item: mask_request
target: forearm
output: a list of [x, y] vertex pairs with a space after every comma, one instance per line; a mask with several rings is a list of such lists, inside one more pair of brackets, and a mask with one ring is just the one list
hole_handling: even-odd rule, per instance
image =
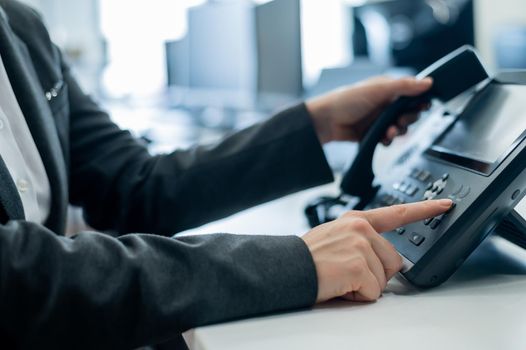
[[111, 229], [123, 234], [129, 232], [148, 232], [170, 236], [180, 231], [227, 216], [241, 210], [303, 189], [332, 181], [332, 173], [325, 159], [322, 148], [315, 133], [310, 117], [303, 104], [285, 111], [265, 122], [232, 135], [214, 145], [202, 146], [153, 157], [127, 133], [117, 128], [92, 100], [82, 93], [69, 73], [65, 73], [73, 108], [71, 115], [71, 202], [83, 207], [88, 221], [91, 226], [101, 230]]
[[141, 187], [137, 186], [127, 203], [131, 204], [126, 211], [129, 215], [124, 231], [137, 230], [141, 231], [155, 228], [156, 232], [170, 234], [203, 224], [229, 215], [252, 206], [304, 189], [332, 181], [332, 174], [303, 105], [283, 112], [267, 122], [242, 131], [227, 138], [217, 145], [197, 147], [186, 151], [179, 151], [157, 158], [145, 178]]

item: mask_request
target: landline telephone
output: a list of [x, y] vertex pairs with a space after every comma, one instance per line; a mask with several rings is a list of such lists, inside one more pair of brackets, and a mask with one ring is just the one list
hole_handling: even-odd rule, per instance
[[[404, 260], [403, 276], [414, 285], [425, 288], [436, 286], [447, 280], [478, 245], [498, 226], [498, 232], [511, 241], [526, 247], [525, 221], [513, 209], [526, 193], [526, 73], [509, 72], [490, 77], [473, 47], [464, 46], [451, 53], [420, 73], [417, 78], [433, 77], [434, 83], [430, 91], [418, 97], [402, 97], [385, 110], [372, 125], [361, 143], [354, 162], [341, 181], [341, 195], [335, 198], [324, 197], [309, 205], [305, 211], [311, 227], [335, 219], [345, 210], [368, 209], [435, 198], [451, 198], [455, 203], [450, 211], [437, 217], [411, 224], [383, 234], [396, 248]], [[414, 133], [415, 142], [399, 156], [387, 172], [374, 176], [372, 162], [376, 147], [389, 127], [402, 112], [429, 100], [442, 102], [434, 103], [428, 114], [441, 121], [437, 130]], [[463, 111], [450, 111], [445, 103], [460, 95], [470, 95]]]

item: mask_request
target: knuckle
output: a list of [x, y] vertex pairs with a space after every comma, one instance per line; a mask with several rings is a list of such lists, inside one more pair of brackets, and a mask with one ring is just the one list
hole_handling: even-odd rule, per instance
[[408, 209], [407, 210], [407, 206], [403, 205], [395, 205], [394, 207], [393, 205], [394, 214], [400, 218], [401, 219], [402, 219], [406, 218]]
[[413, 78], [405, 77], [407, 78], [402, 78], [400, 82], [401, 86], [405, 89], [409, 89], [413, 87], [414, 85], [414, 80]]
[[368, 249], [370, 246], [370, 244], [368, 240], [362, 236], [357, 236], [355, 237], [354, 238], [353, 247], [359, 251], [363, 253], [365, 253]]
[[364, 257], [358, 257], [351, 260], [348, 265], [348, 271], [350, 275], [355, 276], [361, 276], [365, 271], [367, 267], [367, 263]]
[[370, 225], [368, 221], [365, 219], [361, 217], [356, 217], [351, 221], [349, 222], [349, 226], [353, 231], [357, 231], [361, 233], [365, 233], [366, 232], [370, 229]]
[[369, 79], [368, 83], [369, 82], [371, 84], [378, 84], [383, 85], [392, 81], [393, 81], [393, 78], [387, 75], [380, 75]]
[[361, 217], [361, 215], [360, 211], [355, 210], [352, 210], [348, 211], [344, 214], [341, 216], [344, 218], [350, 218]]

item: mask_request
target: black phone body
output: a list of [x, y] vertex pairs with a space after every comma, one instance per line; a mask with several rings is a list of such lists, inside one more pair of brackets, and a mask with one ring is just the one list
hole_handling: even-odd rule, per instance
[[[386, 173], [376, 177], [374, 184], [378, 191], [364, 208], [369, 209], [400, 203], [408, 203], [428, 199], [451, 198], [456, 205], [450, 212], [435, 218], [411, 224], [391, 232], [384, 233], [384, 237], [392, 243], [404, 258], [404, 268], [402, 273], [407, 280], [418, 287], [433, 287], [447, 280], [450, 276], [482, 241], [502, 220], [524, 196], [526, 185], [526, 75], [523, 79], [504, 80], [497, 78], [492, 80], [475, 95], [461, 114], [447, 116], [450, 121], [438, 134], [419, 135], [418, 143], [400, 157]], [[449, 113], [438, 108], [434, 113]]]
[[[392, 243], [404, 259], [403, 276], [414, 285], [425, 288], [437, 286], [447, 280], [450, 276], [482, 241], [508, 214], [526, 193], [526, 73], [508, 73], [493, 77], [488, 76], [473, 47], [463, 47], [423, 71], [420, 76], [433, 76], [435, 83], [430, 93], [416, 98], [402, 98], [389, 107], [371, 127], [361, 144], [357, 157], [341, 182], [342, 196], [332, 199], [324, 197], [305, 209], [311, 226], [335, 219], [342, 210], [357, 209], [369, 209], [403, 203], [415, 202], [427, 199], [451, 198], [455, 204], [451, 211], [438, 217], [415, 223], [384, 233], [384, 237]], [[464, 110], [456, 114], [446, 110], [445, 105], [435, 104], [430, 113], [443, 121], [437, 130], [415, 133], [410, 147], [402, 153], [387, 171], [375, 176], [372, 167], [372, 159], [376, 146], [386, 130], [406, 107], [425, 98], [437, 98], [447, 101], [465, 91], [474, 94]], [[349, 197], [358, 197], [360, 202], [348, 201]]]

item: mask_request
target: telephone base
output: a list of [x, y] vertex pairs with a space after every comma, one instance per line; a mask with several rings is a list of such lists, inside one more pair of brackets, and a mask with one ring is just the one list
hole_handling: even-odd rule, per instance
[[526, 249], [526, 221], [516, 210], [512, 210], [502, 221], [497, 227], [493, 233], [496, 234], [516, 245], [525, 249]]

